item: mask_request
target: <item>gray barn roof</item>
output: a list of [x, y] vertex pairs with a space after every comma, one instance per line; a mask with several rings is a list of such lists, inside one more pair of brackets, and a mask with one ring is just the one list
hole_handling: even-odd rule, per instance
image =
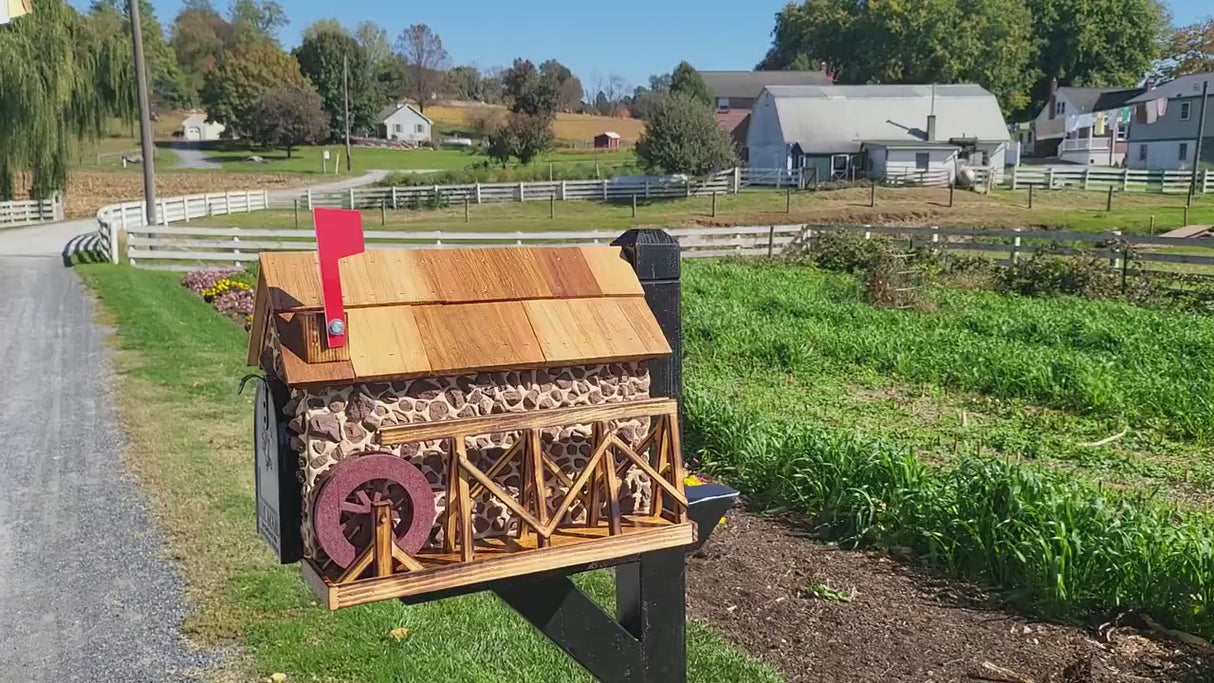
[[[932, 85], [860, 85], [856, 86], [775, 86], [766, 88], [773, 98], [785, 143], [799, 144], [803, 152], [827, 154], [859, 151], [861, 143], [868, 141], [883, 143], [926, 141], [927, 118], [932, 112]], [[986, 142], [1008, 141], [1010, 137], [996, 98], [978, 85], [937, 85], [935, 89], [936, 141], [967, 137]]]
[[411, 110], [429, 123], [434, 123], [421, 112], [409, 104], [398, 103], [388, 105], [382, 108], [377, 115], [377, 121], [382, 123], [390, 117], [403, 109], [407, 108]]
[[1214, 95], [1214, 72], [1210, 73], [1194, 74], [1181, 77], [1160, 85], [1155, 88], [1129, 100], [1128, 103], [1140, 103], [1164, 98], [1191, 97], [1200, 97], [1203, 81], [1209, 81], [1209, 93]]
[[1058, 88], [1058, 94], [1065, 96], [1072, 106], [1074, 111], [1068, 109], [1067, 114], [1081, 114], [1113, 110], [1124, 106], [1128, 101], [1145, 92], [1145, 88], [1110, 88], [1076, 87], [1067, 86]]
[[714, 97], [756, 99], [765, 86], [814, 85], [824, 85], [830, 82], [828, 76], [820, 71], [700, 71], [700, 75]]

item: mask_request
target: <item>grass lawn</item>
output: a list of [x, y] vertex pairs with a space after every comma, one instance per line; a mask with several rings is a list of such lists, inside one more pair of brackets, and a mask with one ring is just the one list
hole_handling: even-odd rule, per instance
[[[195, 611], [186, 624], [188, 634], [206, 646], [238, 642], [244, 654], [233, 666], [233, 680], [248, 680], [249, 674], [287, 673], [290, 680], [359, 681], [580, 681], [589, 677], [495, 597], [483, 594], [410, 607], [391, 601], [332, 613], [321, 610], [294, 567], [279, 567], [255, 533], [251, 434], [252, 392], [237, 397], [234, 390], [243, 373], [247, 335], [179, 284], [176, 275], [108, 265], [89, 265], [77, 269], [102, 302], [105, 314], [116, 327], [117, 393], [132, 443], [125, 459], [151, 498], [157, 518], [170, 537], [170, 555], [180, 564]], [[700, 682], [777, 681], [776, 674], [733, 649], [709, 628], [689, 624], [689, 679]], [[599, 571], [581, 576], [580, 584], [605, 604], [612, 604], [610, 575]], [[389, 630], [403, 626], [410, 631], [402, 642], [387, 638]]]
[[[574, 113], [558, 112], [553, 127], [553, 134], [557, 139], [587, 143], [596, 135], [605, 131], [614, 131], [619, 133], [625, 142], [634, 143], [644, 130], [645, 122], [635, 119], [626, 119]], [[503, 120], [506, 116], [506, 109], [499, 105], [481, 105], [473, 103], [461, 104], [444, 103], [427, 106], [424, 113], [438, 125], [452, 131], [466, 131], [477, 117]]]
[[858, 278], [799, 265], [685, 262], [683, 307], [688, 450], [706, 469], [730, 480], [759, 500], [811, 514], [846, 540], [909, 548], [927, 563], [997, 589], [1009, 600], [1031, 611], [1067, 618], [1137, 609], [1205, 638], [1214, 634], [1210, 586], [1214, 584], [1214, 534], [1211, 530], [1214, 436], [1214, 328], [1208, 315], [1163, 312], [1115, 302], [1019, 297], [930, 286], [923, 309], [897, 310], [868, 306]]
[[[114, 120], [106, 124], [106, 134], [96, 140], [79, 142], [72, 165], [75, 169], [91, 171], [121, 171], [140, 172], [141, 164], [128, 165], [126, 169], [122, 168], [121, 155], [140, 154], [138, 122], [125, 123]], [[155, 140], [169, 140], [173, 132], [180, 129], [185, 113], [167, 112], [153, 122], [153, 136]], [[157, 146], [154, 158], [159, 170], [171, 169], [178, 162], [175, 151], [162, 146]]]
[[[1033, 210], [1028, 209], [1026, 192], [998, 191], [991, 195], [957, 192], [954, 207], [947, 207], [948, 190], [879, 188], [876, 207], [870, 207], [867, 187], [792, 194], [787, 213], [785, 192], [757, 190], [717, 197], [715, 218], [712, 197], [638, 202], [637, 215], [633, 219], [631, 202], [556, 201], [554, 219], [550, 219], [548, 201], [475, 205], [469, 208], [469, 222], [465, 223], [463, 204], [439, 210], [389, 210], [383, 226], [379, 210], [364, 211], [364, 225], [370, 229], [381, 227], [398, 230], [505, 231], [617, 229], [638, 226], [757, 225], [791, 223], [856, 223], [982, 227], [1068, 228], [1096, 232], [1120, 228], [1128, 233], [1147, 234], [1154, 215], [1156, 233], [1182, 225], [1185, 196], [1136, 193], [1115, 196], [1113, 212], [1105, 213], [1105, 195], [1095, 192], [1070, 191], [1036, 192]], [[210, 218], [206, 224], [245, 227], [293, 227], [293, 211], [270, 211]], [[1198, 198], [1189, 214], [1190, 223], [1214, 223], [1214, 196]], [[301, 223], [310, 225], [309, 218], [301, 213]]]
[[[225, 170], [322, 174], [323, 151], [331, 152], [327, 167], [331, 174], [340, 153], [342, 158], [340, 169], [342, 174], [346, 174], [345, 150], [342, 144], [303, 146], [292, 150], [291, 158], [281, 149], [249, 149], [243, 145], [231, 143], [215, 143], [209, 154], [210, 158], [221, 163]], [[459, 149], [431, 149], [398, 150], [363, 147], [353, 147], [353, 173], [358, 174], [372, 169], [457, 171], [487, 160], [488, 156]], [[632, 160], [633, 156], [631, 151], [605, 153], [598, 155], [570, 150], [557, 150], [536, 160], [536, 164], [580, 162], [592, 162], [597, 158], [604, 164], [621, 164]], [[270, 163], [250, 164], [244, 160], [251, 155], [263, 156]]]

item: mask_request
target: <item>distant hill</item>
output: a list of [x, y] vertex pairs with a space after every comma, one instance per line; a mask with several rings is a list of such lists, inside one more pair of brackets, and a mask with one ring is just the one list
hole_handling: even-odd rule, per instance
[[[619, 133], [623, 142], [627, 144], [635, 143], [645, 128], [644, 122], [636, 119], [607, 117], [586, 114], [558, 113], [552, 132], [558, 140], [590, 143], [594, 136], [605, 131], [613, 131]], [[478, 120], [500, 118], [504, 119], [507, 113], [505, 107], [471, 102], [443, 102], [425, 106], [425, 114], [437, 124], [445, 126], [456, 126], [466, 129], [472, 128]]]

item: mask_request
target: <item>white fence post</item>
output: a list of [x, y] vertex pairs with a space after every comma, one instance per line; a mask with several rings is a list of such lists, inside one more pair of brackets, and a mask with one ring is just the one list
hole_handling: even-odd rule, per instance
[[231, 215], [231, 210], [230, 203], [231, 195], [230, 193], [226, 193], [223, 195], [224, 201], [224, 215]]
[[[1021, 237], [1018, 235], [1013, 238], [1013, 246], [1010, 259], [1013, 264], [1019, 260], [1020, 250], [1022, 244]], [[1014, 228], [1014, 232], [1021, 232], [1021, 228]]]
[[1053, 191], [1054, 187], [1054, 170], [1052, 167], [1048, 169], [1047, 177], [1048, 183], [1048, 189]]
[[1129, 179], [1129, 167], [1123, 169], [1123, 192], [1128, 191]]
[[475, 182], [475, 203], [478, 205], [482, 203], [481, 189], [481, 185], [479, 182]]
[[560, 197], [559, 197], [561, 201], [566, 201], [566, 190], [567, 192], [566, 184], [566, 180], [561, 180], [560, 183]]
[[[238, 234], [240, 228], [233, 228], [235, 234], [233, 236], [232, 240], [235, 244], [233, 250], [233, 254], [238, 257], [241, 253], [239, 246], [240, 240]], [[241, 263], [239, 259], [233, 261], [234, 266], [238, 268], [241, 267]]]
[[1090, 166], [1084, 168], [1083, 177], [1083, 188], [1086, 192], [1089, 188]]
[[603, 178], [602, 183], [602, 200], [605, 201], [608, 199], [608, 180]]
[[[1114, 268], [1120, 268], [1121, 266], [1120, 250], [1114, 250], [1110, 259], [1110, 266]], [[1115, 229], [1110, 232], [1118, 239], [1122, 234], [1122, 231], [1118, 229]]]
[[738, 194], [740, 190], [741, 182], [741, 171], [739, 167], [735, 166], [733, 169], [732, 179], [733, 191], [734, 194]]
[[391, 208], [396, 211], [397, 207], [397, 187], [393, 185], [390, 189], [391, 193]]
[[307, 195], [307, 207], [310, 212], [313, 208], [312, 191], [313, 190], [309, 189], [306, 191]]
[[518, 187], [518, 202], [525, 202], [525, 186], [524, 182], [519, 182]]
[[355, 198], [355, 189], [350, 187], [349, 192], [349, 197], [350, 209], [356, 209]]

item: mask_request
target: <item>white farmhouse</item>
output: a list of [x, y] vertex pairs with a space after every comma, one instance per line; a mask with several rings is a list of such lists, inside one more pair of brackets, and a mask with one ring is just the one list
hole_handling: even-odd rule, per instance
[[427, 142], [431, 140], [431, 130], [433, 123], [430, 119], [410, 105], [399, 103], [383, 108], [377, 117], [378, 123], [377, 129], [378, 137], [391, 140], [398, 140], [416, 143]]

